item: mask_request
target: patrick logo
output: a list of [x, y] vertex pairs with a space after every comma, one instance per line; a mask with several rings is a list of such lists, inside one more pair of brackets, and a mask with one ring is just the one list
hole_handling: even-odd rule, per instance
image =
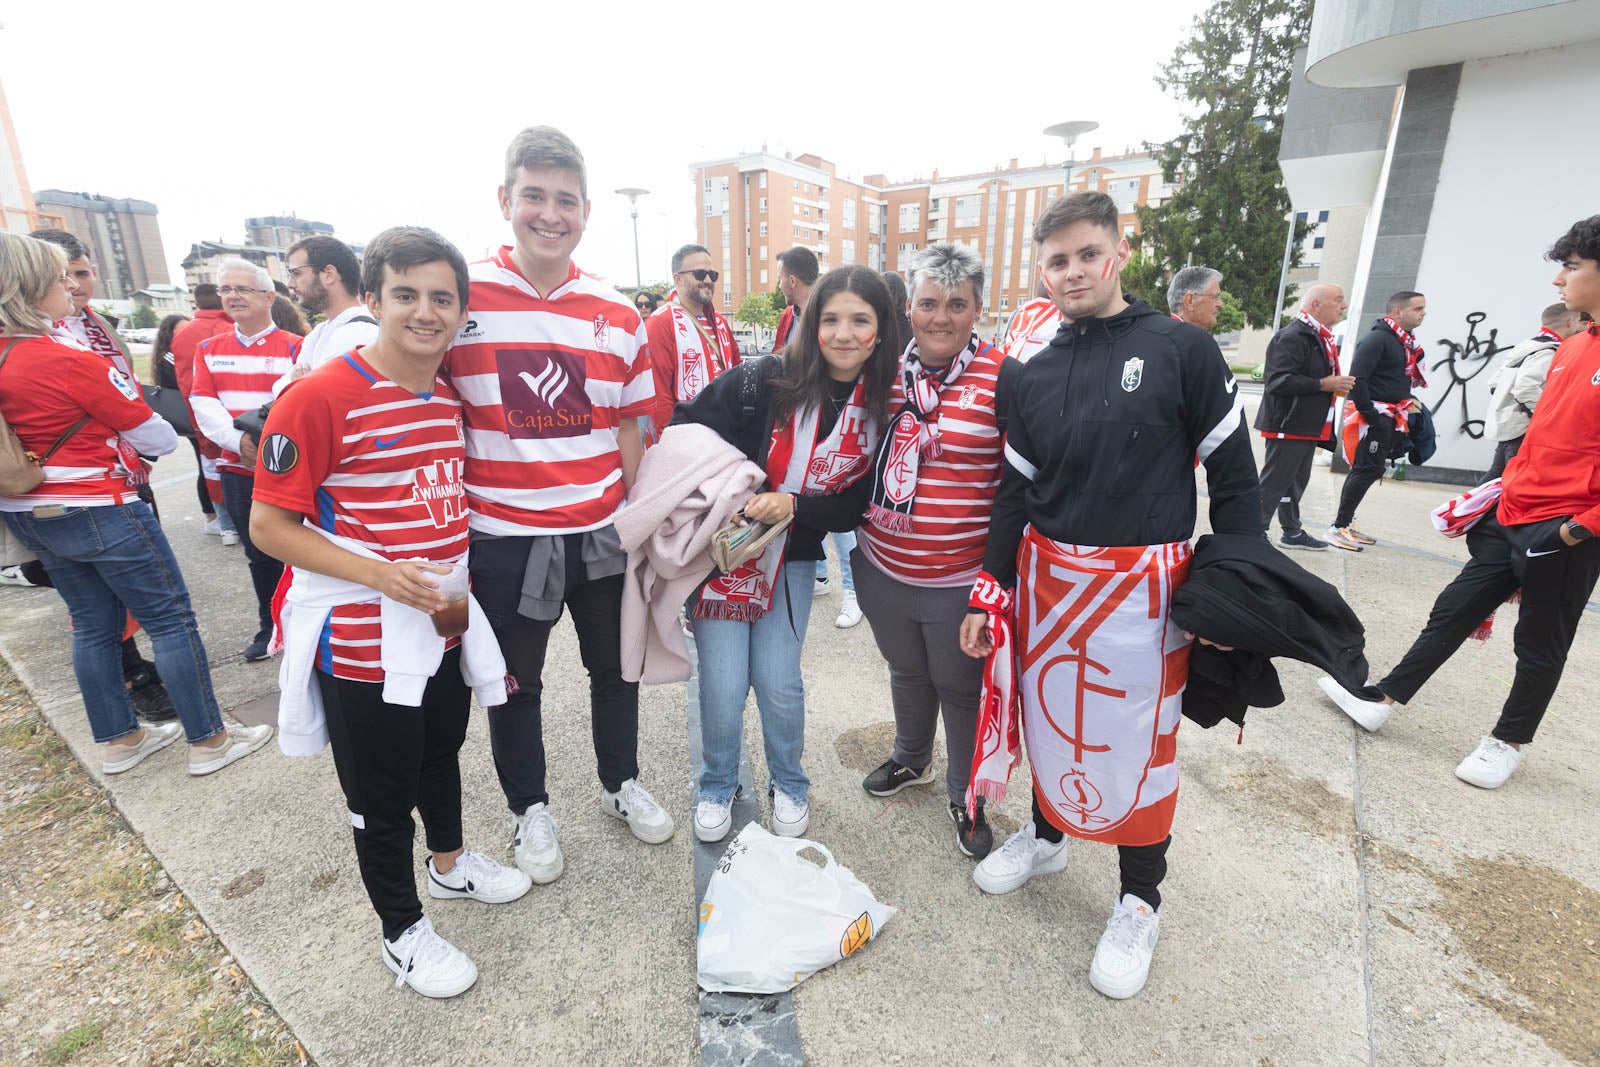
[[592, 426], [592, 406], [586, 390], [585, 364], [582, 356], [552, 348], [502, 349], [496, 353], [502, 404], [505, 415], [508, 435], [513, 439], [543, 439], [587, 436]]
[[463, 476], [464, 462], [460, 459], [441, 459], [415, 470], [411, 495], [413, 501], [425, 505], [435, 528], [443, 529], [466, 518], [466, 505]]

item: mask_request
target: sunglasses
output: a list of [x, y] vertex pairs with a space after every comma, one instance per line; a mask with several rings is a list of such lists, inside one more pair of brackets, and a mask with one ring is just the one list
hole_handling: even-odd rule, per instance
[[713, 269], [696, 269], [679, 272], [679, 273], [691, 275], [698, 281], [702, 282], [707, 281], [716, 282], [720, 276], [719, 272]]

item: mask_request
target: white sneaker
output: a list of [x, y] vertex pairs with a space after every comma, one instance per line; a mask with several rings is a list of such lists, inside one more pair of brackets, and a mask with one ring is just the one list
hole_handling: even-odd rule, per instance
[[190, 745], [188, 759], [190, 776], [202, 776], [212, 774], [249, 755], [265, 745], [273, 737], [273, 726], [266, 724], [251, 726], [232, 724], [225, 727], [227, 741], [219, 748], [211, 748], [204, 745]]
[[1034, 822], [1030, 820], [998, 849], [990, 853], [974, 870], [974, 882], [985, 892], [996, 895], [1010, 893], [1025, 884], [1036, 874], [1059, 872], [1067, 866], [1066, 838], [1054, 844], [1038, 839]]
[[806, 831], [809, 824], [809, 806], [807, 801], [794, 799], [781, 789], [774, 788], [773, 793], [773, 812], [772, 827], [775, 835], [783, 837], [801, 837]]
[[236, 546], [240, 544], [240, 537], [236, 530], [229, 529], [220, 532], [221, 542], [224, 546]]
[[114, 741], [103, 746], [102, 772], [107, 775], [121, 773], [133, 768], [146, 757], [174, 742], [182, 735], [182, 728], [177, 722], [161, 725], [147, 725], [143, 727], [143, 735], [137, 743], [129, 744]]
[[825, 596], [831, 593], [832, 589], [830, 578], [826, 577], [819, 577], [815, 579], [814, 588], [814, 596]]
[[531, 879], [525, 872], [515, 867], [506, 867], [479, 853], [463, 850], [449, 873], [441, 874], [436, 870], [432, 855], [427, 860], [429, 896], [438, 899], [453, 899], [466, 898], [492, 904], [507, 903], [520, 898], [531, 889]]
[[12, 565], [10, 566], [0, 567], [0, 584], [30, 587], [34, 585], [23, 573], [21, 565]]
[[396, 977], [395, 988], [410, 985], [418, 994], [437, 999], [453, 997], [470, 988], [477, 981], [477, 970], [471, 959], [434, 931], [428, 918], [424, 917], [410, 927], [394, 941], [383, 939], [383, 960]]
[[616, 793], [602, 789], [601, 803], [604, 810], [615, 818], [625, 821], [636, 838], [646, 843], [657, 844], [665, 842], [673, 836], [675, 826], [669, 813], [659, 806], [649, 792], [634, 779], [628, 779]]
[[1090, 984], [1099, 992], [1114, 999], [1127, 999], [1138, 993], [1144, 986], [1148, 977], [1153, 951], [1159, 938], [1160, 914], [1147, 903], [1133, 894], [1126, 894], [1116, 902], [1112, 915], [1100, 940], [1090, 970]]
[[1484, 789], [1495, 789], [1502, 785], [1520, 764], [1523, 754], [1521, 749], [1490, 736], [1484, 736], [1473, 752], [1463, 759], [1455, 770], [1456, 776], [1465, 782]]
[[541, 802], [528, 807], [524, 813], [513, 818], [513, 852], [516, 866], [528, 875], [535, 884], [550, 884], [564, 872], [564, 861], [560, 848], [556, 821], [547, 809], [547, 804]]
[[208, 535], [220, 536], [223, 531], [219, 519], [214, 516], [205, 522], [203, 528], [203, 532]]
[[842, 595], [840, 610], [835, 621], [835, 627], [840, 628], [852, 628], [862, 620], [862, 613], [858, 605], [856, 594], [852, 591], [847, 591]]
[[709, 843], [715, 843], [725, 838], [731, 828], [732, 818], [730, 805], [707, 799], [701, 799], [696, 805], [693, 823], [694, 834], [697, 840]]
[[1394, 705], [1378, 701], [1365, 700], [1350, 693], [1329, 676], [1321, 676], [1317, 683], [1322, 692], [1363, 729], [1372, 732], [1382, 727], [1392, 713]]

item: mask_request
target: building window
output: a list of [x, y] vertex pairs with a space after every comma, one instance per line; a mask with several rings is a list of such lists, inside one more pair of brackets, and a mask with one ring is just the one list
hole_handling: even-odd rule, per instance
[[809, 218], [811, 214], [811, 210], [809, 206], [802, 206], [801, 211], [803, 217]]
[[811, 186], [809, 182], [803, 184], [803, 191], [808, 195], [811, 191]]
[[1329, 210], [1322, 210], [1319, 212], [1318, 221], [1320, 223], [1326, 223], [1329, 219]]
[[921, 228], [920, 217], [920, 204], [900, 204], [899, 211], [899, 224], [898, 228], [900, 233], [906, 233], [919, 232]]
[[798, 192], [801, 187], [801, 183], [798, 181], [794, 181], [793, 184], [794, 191]]
[[759, 257], [763, 262], [767, 260], [768, 254], [768, 247], [765, 243], [760, 246]]
[[724, 291], [724, 307], [731, 307], [732, 301], [732, 293], [731, 286], [725, 286]]
[[847, 228], [855, 228], [857, 224], [856, 211], [856, 200], [852, 198], [845, 198], [841, 204], [842, 225]]
[[919, 247], [918, 243], [913, 242], [901, 243], [898, 246], [899, 253], [903, 256], [918, 251]]
[[1323, 249], [1325, 238], [1321, 236], [1316, 236], [1313, 241], [1313, 249]]
[[1005, 310], [1009, 308], [1009, 296], [1002, 296], [1001, 301], [1001, 310]]
[[764, 221], [759, 224], [759, 236], [764, 238], [768, 236], [768, 223]]
[[759, 197], [759, 211], [766, 212], [767, 208], [767, 197]]
[[705, 215], [708, 217], [713, 216], [716, 212], [716, 206], [711, 203], [707, 203], [705, 207]]
[[761, 171], [759, 174], [759, 179], [758, 184], [759, 188], [765, 189], [767, 186], [767, 180], [768, 176], [766, 171]]
[[713, 178], [707, 177], [704, 181], [704, 191], [710, 193], [713, 189]]
[[802, 232], [800, 227], [796, 226], [793, 229], [794, 238], [798, 240], [801, 236]]
[[841, 240], [841, 257], [843, 262], [847, 264], [852, 264], [856, 262], [856, 245], [854, 239], [850, 238], [845, 238]]
[[769, 278], [768, 279], [769, 272], [767, 268], [763, 267], [759, 272], [760, 282], [763, 285], [768, 284]]
[[1308, 217], [1308, 213], [1303, 211], [1295, 213], [1295, 221], [1298, 223], [1303, 223], [1307, 221]]
[[981, 197], [977, 195], [957, 197], [955, 203], [955, 216], [954, 225], [958, 228], [975, 227], [979, 225]]

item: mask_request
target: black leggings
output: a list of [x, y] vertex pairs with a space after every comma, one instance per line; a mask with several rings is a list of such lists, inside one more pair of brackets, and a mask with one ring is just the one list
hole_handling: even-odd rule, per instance
[[[1121, 886], [1119, 896], [1132, 894], [1142, 899], [1154, 909], [1159, 909], [1161, 902], [1160, 884], [1167, 874], [1166, 854], [1171, 842], [1170, 834], [1163, 842], [1136, 846], [1118, 845]], [[1041, 810], [1036, 792], [1033, 792], [1032, 814], [1038, 840], [1056, 844], [1063, 840], [1064, 832], [1050, 823]]]

